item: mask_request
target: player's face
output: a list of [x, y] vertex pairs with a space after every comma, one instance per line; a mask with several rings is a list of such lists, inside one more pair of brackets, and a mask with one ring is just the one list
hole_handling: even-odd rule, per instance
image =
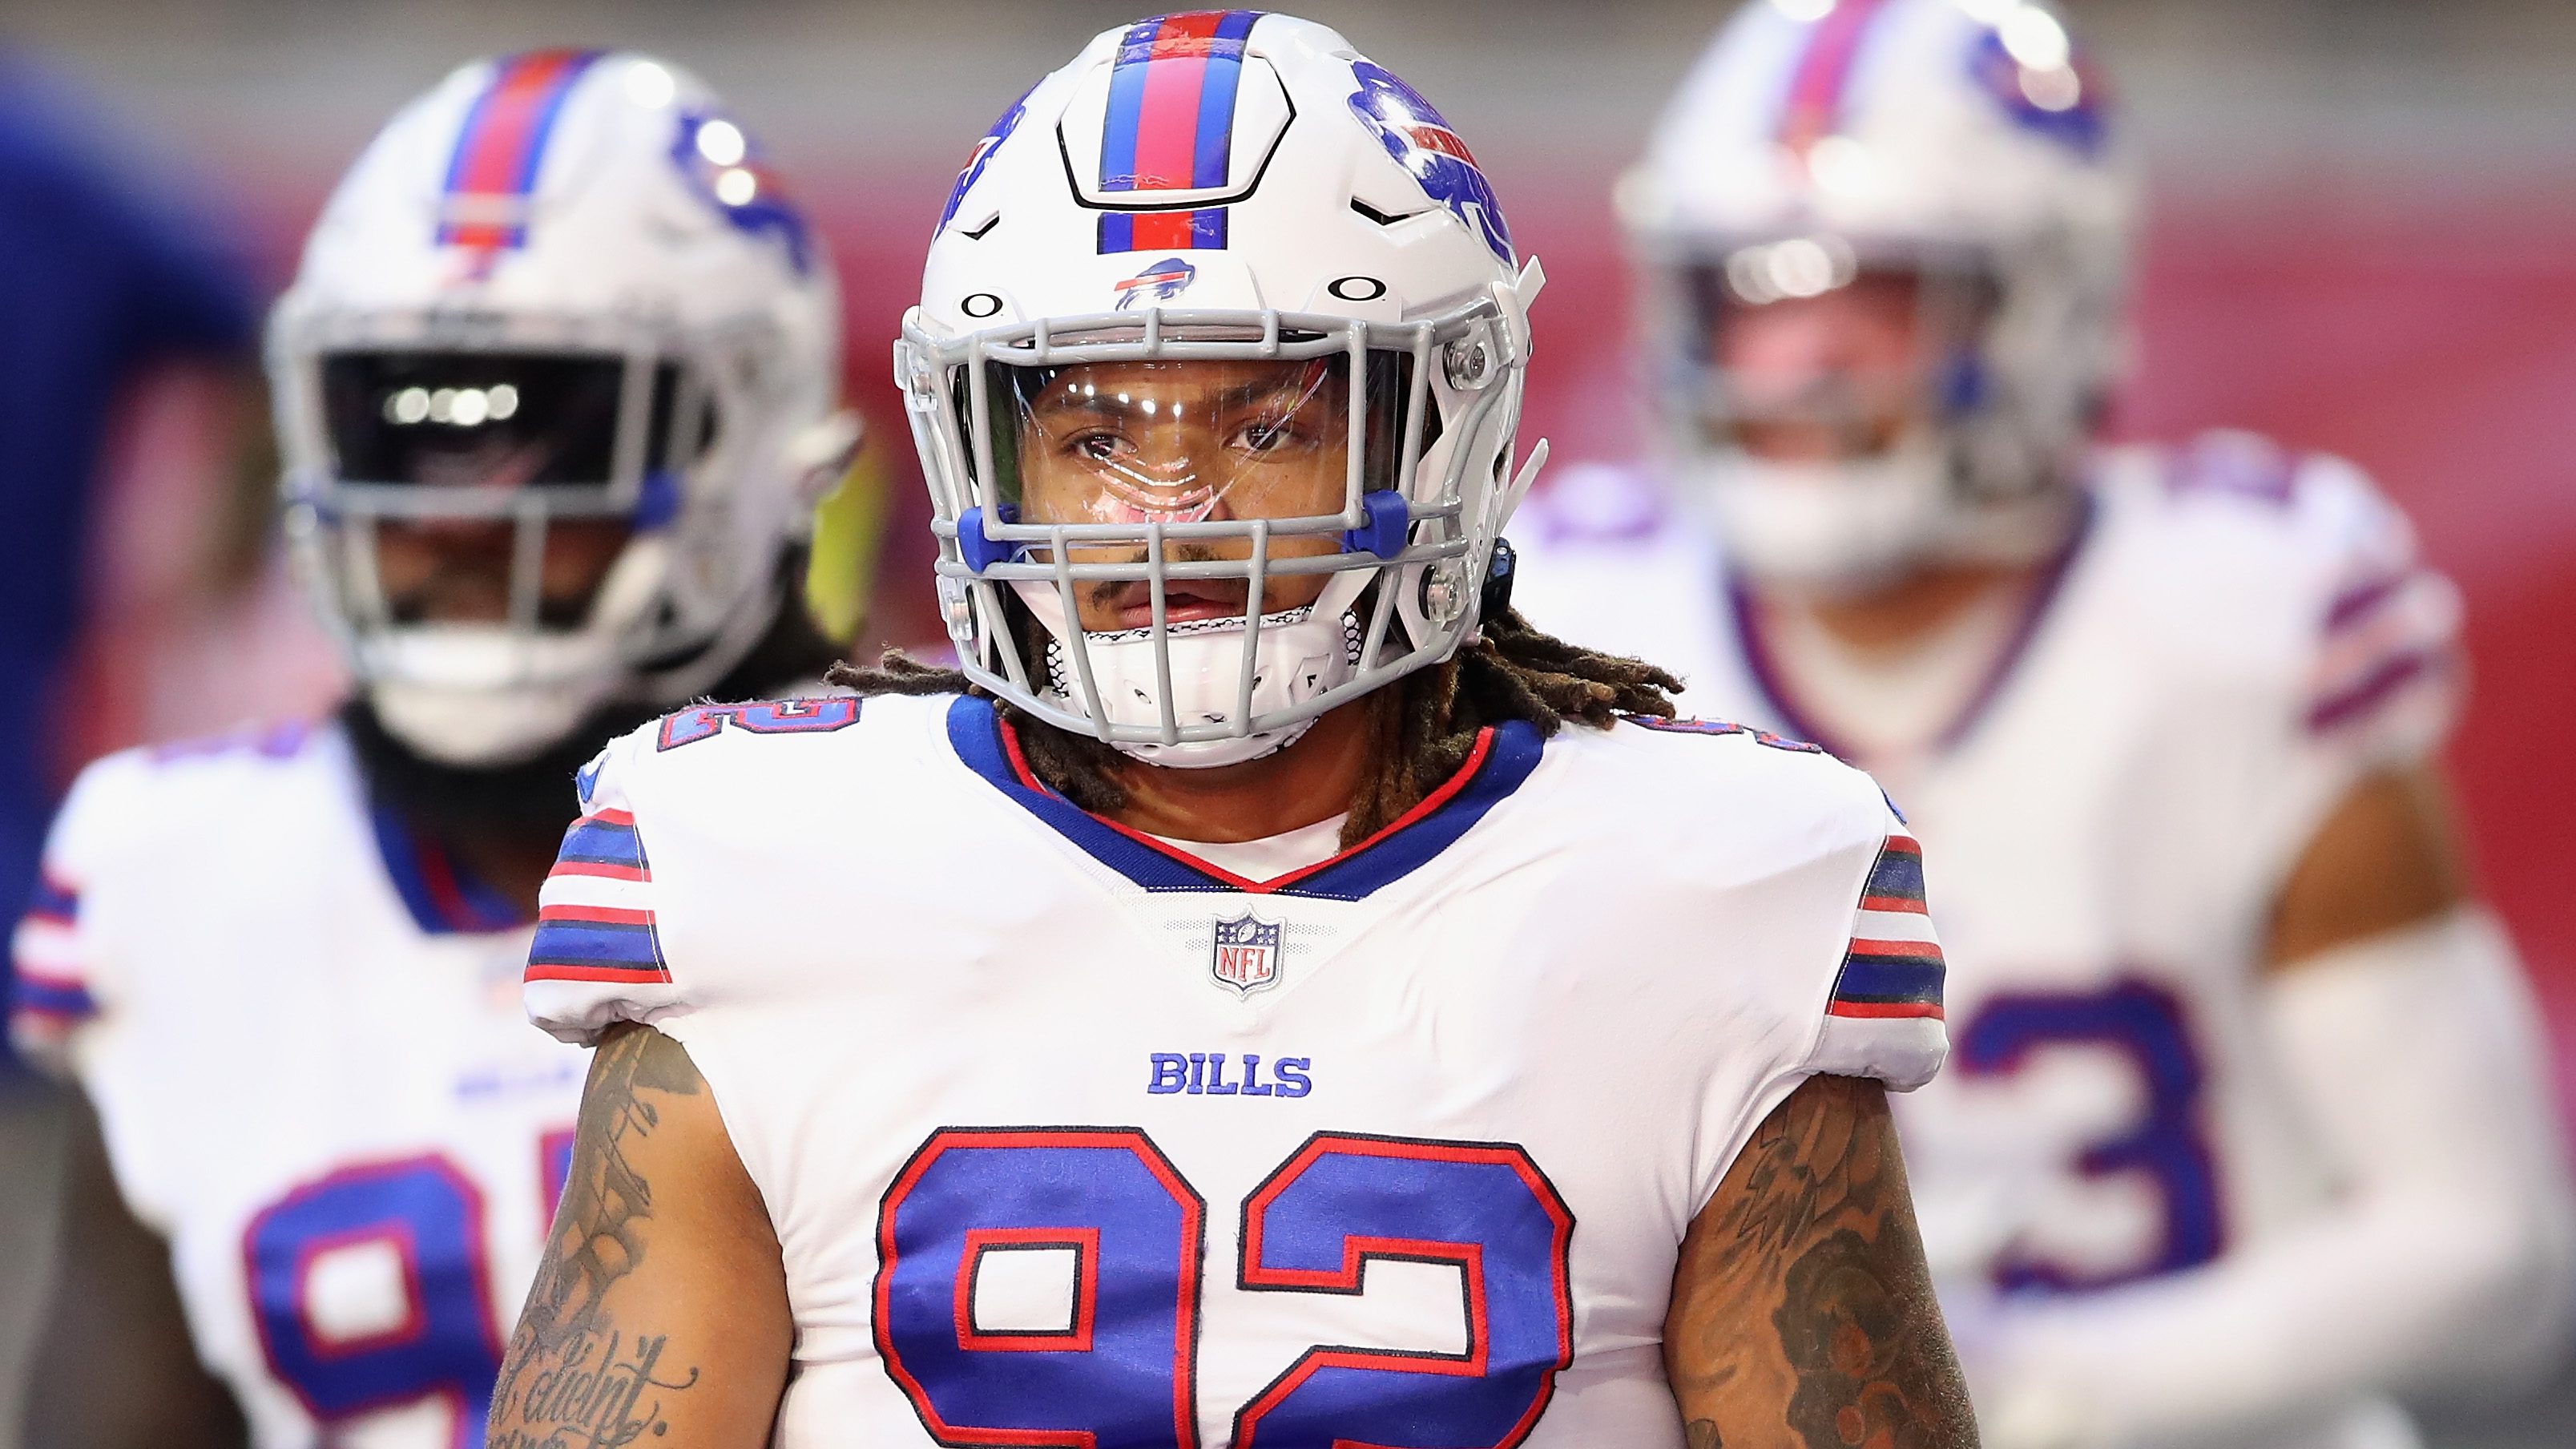
[[[389, 521], [378, 524], [376, 566], [392, 616], [401, 624], [499, 624], [511, 619], [511, 592], [516, 531], [511, 523], [485, 520]], [[542, 627], [578, 627], [631, 535], [627, 523], [617, 520], [557, 520], [547, 524], [538, 580], [538, 622]]]
[[[1055, 374], [1026, 402], [1017, 437], [1023, 522], [1064, 524], [1182, 523], [1302, 518], [1338, 514], [1344, 509], [1349, 451], [1348, 396], [1340, 359], [1309, 361], [1211, 360], [1107, 363], [1067, 368]], [[1096, 632], [1140, 628], [1152, 623], [1150, 584], [1104, 581], [1076, 587], [1081, 625]], [[1243, 616], [1249, 587], [1242, 579], [1172, 580], [1164, 588], [1168, 621]], [[1265, 583], [1261, 610], [1271, 613], [1312, 603], [1323, 587], [1323, 575], [1271, 576]], [[1249, 538], [1173, 540], [1165, 552], [1171, 562], [1245, 560], [1253, 553]], [[1327, 534], [1272, 538], [1268, 552], [1272, 559], [1334, 553], [1339, 542]], [[1075, 563], [1133, 563], [1145, 557], [1142, 547], [1122, 544], [1069, 549]]]
[[[595, 354], [488, 353], [429, 350], [334, 352], [322, 364], [323, 399], [336, 461], [352, 479], [372, 486], [546, 501], [595, 493], [611, 485], [632, 389], [625, 359]], [[394, 624], [505, 624], [513, 621], [513, 581], [519, 534], [511, 520], [460, 507], [379, 518], [373, 526], [376, 573]], [[539, 627], [577, 628], [632, 534], [626, 519], [549, 506], [530, 579]], [[663, 364], [651, 374], [642, 462], [647, 473], [664, 472], [699, 455], [713, 426], [704, 401], [675, 364]], [[695, 409], [682, 419], [683, 398], [695, 398]]]
[[1823, 464], [1886, 452], [1919, 416], [1922, 404], [1923, 316], [1920, 279], [1912, 273], [1866, 272], [1822, 295], [1709, 309], [1705, 341], [1709, 358], [1726, 374], [1734, 405], [1722, 440], [1768, 461]]

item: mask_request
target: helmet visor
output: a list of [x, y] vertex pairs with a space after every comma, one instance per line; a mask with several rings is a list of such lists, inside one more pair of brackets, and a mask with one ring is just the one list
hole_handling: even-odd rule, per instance
[[[1341, 554], [1355, 457], [1362, 494], [1395, 487], [1409, 357], [1380, 354], [1368, 360], [1360, 405], [1353, 409], [1350, 356], [1341, 353], [1305, 359], [1143, 359], [1038, 367], [997, 364], [992, 395], [1005, 401], [994, 430], [995, 496], [1019, 524], [1085, 528], [1062, 550], [1074, 565], [1142, 565], [1159, 530], [1168, 564], [1217, 564], [1251, 559], [1256, 525], [1288, 525], [1263, 531], [1265, 556], [1274, 563]], [[1127, 627], [1148, 614], [1145, 573], [1095, 581], [1078, 591], [1086, 628]], [[1238, 568], [1167, 587], [1167, 604], [1183, 616], [1242, 613], [1250, 601], [1248, 572]], [[1310, 604], [1321, 590], [1326, 575], [1264, 569], [1264, 613]], [[1053, 562], [1054, 548], [1036, 543], [1023, 556], [1034, 562]]]
[[1343, 513], [1355, 446], [1363, 459], [1362, 492], [1393, 488], [1406, 357], [1372, 356], [1360, 415], [1353, 415], [1347, 354], [1299, 360], [1217, 359], [1145, 360], [1035, 368], [996, 363], [996, 394], [1008, 399], [1010, 418], [997, 430], [995, 495], [1031, 523], [1135, 525], [1318, 518]]
[[615, 568], [634, 539], [666, 524], [678, 509], [679, 479], [713, 444], [717, 417], [700, 370], [676, 358], [608, 352], [437, 348], [348, 348], [320, 352], [315, 371], [326, 466], [309, 481], [310, 526], [339, 612], [357, 631], [465, 626], [506, 628], [527, 639], [589, 628]]
[[1870, 459], [1891, 453], [1921, 429], [1950, 422], [1979, 405], [1983, 342], [1993, 317], [1994, 288], [1984, 271], [1932, 266], [1920, 258], [1864, 259], [1834, 238], [1799, 238], [1744, 246], [1686, 271], [1689, 322], [1685, 352], [1696, 378], [1690, 421], [1703, 445], [1785, 462], [1818, 463]]
[[646, 476], [692, 463], [712, 438], [715, 419], [705, 391], [675, 361], [635, 364], [620, 355], [458, 351], [348, 351], [324, 355], [319, 370], [324, 417], [339, 484], [512, 491], [528, 488], [610, 490], [630, 455]]

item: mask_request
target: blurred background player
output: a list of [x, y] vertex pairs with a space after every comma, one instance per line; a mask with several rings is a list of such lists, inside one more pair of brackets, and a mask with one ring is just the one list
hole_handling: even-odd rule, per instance
[[[1973, 1431], [1921, 1257], [1885, 1099], [1938, 1067], [1940, 970], [1913, 844], [1860, 772], [1749, 732], [1669, 728], [1668, 676], [1532, 632], [1486, 584], [1499, 530], [1539, 468], [1516, 444], [1537, 266], [1517, 259], [1495, 190], [1430, 102], [1327, 28], [1284, 15], [1230, 10], [1154, 17], [1105, 32], [1006, 111], [951, 192], [895, 360], [931, 495], [956, 670], [903, 661], [838, 676], [869, 697], [682, 712], [613, 743], [590, 772], [527, 969], [530, 1013], [566, 1039], [600, 1040], [563, 1207], [492, 1407], [493, 1445], [1349, 1444], [1435, 1446], [1966, 1445]], [[619, 970], [571, 954], [559, 921], [619, 919]]]
[[576, 808], [574, 770], [614, 733], [686, 699], [772, 693], [815, 680], [839, 652], [808, 617], [802, 586], [810, 514], [850, 457], [856, 426], [833, 408], [840, 360], [836, 286], [829, 259], [749, 136], [698, 80], [641, 54], [557, 50], [465, 66], [397, 115], [351, 169], [325, 210], [269, 330], [289, 542], [358, 685], [332, 720], [114, 756], [85, 772], [52, 831], [38, 900], [17, 935], [19, 1044], [72, 1071], [96, 1108], [115, 1191], [74, 1174], [65, 1265], [35, 1375], [26, 1442], [67, 1446], [251, 1440], [452, 1446], [479, 1443], [506, 1310], [524, 1291], [564, 1169], [584, 1057], [528, 1029], [515, 998], [541, 882]]
[[1520, 597], [1533, 620], [1677, 666], [1692, 709], [1818, 741], [1879, 774], [1928, 843], [1951, 959], [1949, 1072], [1901, 1111], [1930, 1244], [1991, 1446], [2408, 1444], [2413, 1433], [2383, 1392], [2504, 1377], [2548, 1363], [2575, 1303], [2567, 1180], [2544, 1100], [2536, 1027], [2509, 943], [2468, 893], [2435, 759], [2459, 690], [2455, 592], [2417, 562], [2407, 523], [2348, 465], [2225, 434], [2177, 448], [2101, 451], [2092, 442], [2121, 362], [2135, 183], [2101, 80], [2051, 10], [2013, 0], [1824, 0], [1747, 6], [1691, 75], [1619, 199], [1643, 285], [1646, 349], [1682, 515], [1639, 529], [1634, 479], [1598, 470], [1556, 496], [1525, 557]]

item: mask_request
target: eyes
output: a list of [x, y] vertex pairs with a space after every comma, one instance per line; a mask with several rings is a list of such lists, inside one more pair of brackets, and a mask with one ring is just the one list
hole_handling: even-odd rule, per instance
[[[1321, 449], [1324, 441], [1323, 431], [1296, 416], [1255, 416], [1225, 424], [1219, 442], [1227, 453], [1250, 459], [1279, 459]], [[1138, 438], [1130, 430], [1107, 424], [1081, 427], [1059, 437], [1059, 446], [1069, 454], [1095, 464], [1114, 465], [1137, 459], [1143, 451]], [[1167, 443], [1152, 449], [1158, 453], [1170, 451]]]
[[1319, 441], [1293, 419], [1256, 419], [1240, 425], [1226, 441], [1229, 449], [1257, 456], [1280, 452]]

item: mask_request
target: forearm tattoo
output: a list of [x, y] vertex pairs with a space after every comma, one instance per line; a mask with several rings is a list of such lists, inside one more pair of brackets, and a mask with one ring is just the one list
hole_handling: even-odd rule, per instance
[[665, 1362], [668, 1336], [609, 1322], [602, 1306], [609, 1288], [639, 1267], [650, 1244], [653, 1186], [628, 1153], [660, 1127], [662, 1099], [702, 1094], [705, 1085], [682, 1048], [649, 1028], [628, 1028], [602, 1041], [585, 1091], [570, 1172], [547, 1247], [493, 1396], [490, 1418], [490, 1449], [610, 1449], [666, 1433], [660, 1410], [665, 1397], [692, 1388], [699, 1373]]
[[1711, 1207], [1693, 1224], [1683, 1246], [1665, 1344], [1668, 1373], [1685, 1418], [1688, 1449], [1788, 1444], [1810, 1449], [1972, 1449], [1977, 1440], [1958, 1365], [1936, 1307], [1893, 1133], [1876, 1084], [1821, 1076], [1809, 1081], [1761, 1125]]

